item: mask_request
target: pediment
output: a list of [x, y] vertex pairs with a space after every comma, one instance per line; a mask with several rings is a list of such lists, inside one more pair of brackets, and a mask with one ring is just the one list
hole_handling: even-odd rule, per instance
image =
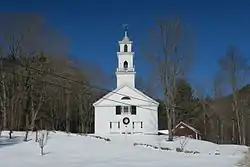
[[119, 88], [118, 88], [107, 94], [103, 97], [97, 101], [92, 105], [97, 106], [107, 106], [126, 105], [136, 105], [155, 106], [157, 105], [158, 107], [158, 102], [157, 102], [140, 91], [135, 88], [132, 88], [128, 86], [124, 86]]

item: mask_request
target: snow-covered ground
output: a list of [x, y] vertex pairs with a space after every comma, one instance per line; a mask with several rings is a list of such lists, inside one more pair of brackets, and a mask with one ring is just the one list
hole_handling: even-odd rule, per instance
[[[34, 141], [35, 137], [33, 132], [28, 138], [33, 139], [28, 142], [22, 142], [23, 132], [14, 132], [13, 136], [15, 136], [13, 139], [9, 140], [5, 137], [0, 137], [0, 167], [54, 167], [58, 166], [63, 167], [114, 167], [118, 166], [131, 167], [160, 167], [232, 167], [237, 166], [239, 162], [243, 159], [248, 148], [244, 146], [230, 145], [219, 145], [204, 141], [189, 139], [185, 147], [188, 151], [198, 151], [198, 154], [176, 152], [176, 148], [180, 147], [180, 143], [184, 139], [177, 139], [173, 142], [166, 141], [164, 136], [144, 135], [130, 135], [126, 136], [114, 135], [102, 136], [110, 139], [110, 142], [90, 136], [83, 136], [72, 134], [69, 136], [62, 132], [50, 132], [48, 141], [44, 151], [45, 155], [41, 157], [40, 152], [39, 144]], [[134, 146], [134, 143], [150, 144], [157, 147], [168, 148], [173, 150], [166, 150], [154, 149], [150, 147], [140, 146]], [[2, 136], [8, 136], [8, 132], [4, 132]], [[219, 152], [221, 155], [215, 155], [215, 152]]]

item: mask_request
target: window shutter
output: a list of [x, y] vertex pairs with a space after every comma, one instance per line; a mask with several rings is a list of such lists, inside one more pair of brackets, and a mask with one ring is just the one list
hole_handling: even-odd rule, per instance
[[116, 106], [116, 115], [121, 115], [121, 106]]
[[132, 115], [136, 115], [136, 106], [131, 106], [131, 113]]

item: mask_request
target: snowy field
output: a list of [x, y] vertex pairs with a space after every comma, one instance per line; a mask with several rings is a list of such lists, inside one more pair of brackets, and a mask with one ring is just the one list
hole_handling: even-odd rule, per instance
[[[177, 139], [173, 142], [166, 141], [164, 136], [144, 135], [133, 135], [123, 136], [115, 135], [101, 136], [111, 140], [107, 141], [90, 136], [83, 136], [72, 134], [68, 135], [62, 132], [50, 132], [48, 141], [44, 151], [45, 155], [41, 157], [40, 152], [39, 144], [35, 142], [35, 133], [31, 133], [29, 137], [30, 141], [28, 142], [22, 142], [24, 134], [21, 132], [14, 132], [14, 138], [10, 140], [7, 138], [8, 134], [7, 132], [3, 132], [2, 137], [0, 137], [0, 167], [84, 167], [136, 167], [217, 167], [231, 167], [238, 166], [243, 159], [248, 148], [244, 146], [230, 145], [218, 145], [210, 142], [188, 139], [184, 150], [194, 151], [198, 154], [191, 153], [177, 152], [175, 148], [180, 147], [181, 142], [186, 141], [183, 139]], [[167, 150], [137, 145], [135, 147], [134, 143], [150, 144], [152, 146], [170, 149], [172, 150]]]

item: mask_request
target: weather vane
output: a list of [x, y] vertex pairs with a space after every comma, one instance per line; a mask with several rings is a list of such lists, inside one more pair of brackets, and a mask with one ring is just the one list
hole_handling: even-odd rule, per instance
[[125, 36], [127, 36], [128, 26], [128, 24], [123, 24], [123, 27], [125, 32]]
[[123, 24], [123, 27], [126, 32], [128, 29], [128, 24]]

